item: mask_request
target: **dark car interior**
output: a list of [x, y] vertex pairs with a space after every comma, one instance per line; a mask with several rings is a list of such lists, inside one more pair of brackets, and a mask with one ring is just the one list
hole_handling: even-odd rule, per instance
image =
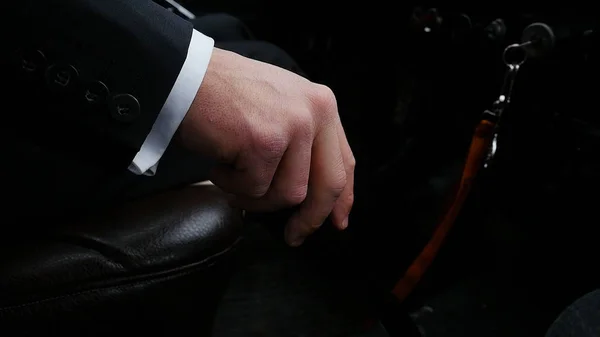
[[[86, 230], [67, 226], [49, 242], [11, 254], [24, 257], [11, 265], [10, 272], [0, 283], [9, 295], [0, 300], [0, 321], [30, 336], [52, 336], [52, 327], [70, 325], [74, 336], [109, 336], [118, 331], [142, 335], [153, 332], [170, 336], [290, 336], [391, 336], [463, 337], [478, 336], [544, 336], [559, 314], [575, 300], [599, 287], [598, 262], [600, 255], [596, 231], [600, 181], [600, 112], [596, 99], [600, 61], [600, 18], [597, 12], [583, 8], [508, 6], [502, 3], [473, 4], [391, 3], [380, 2], [332, 4], [312, 0], [299, 3], [269, 1], [161, 0], [161, 4], [188, 20], [212, 13], [226, 13], [240, 19], [253, 33], [255, 39], [271, 42], [292, 55], [309, 79], [329, 86], [337, 96], [340, 114], [357, 161], [356, 199], [348, 230], [341, 233], [325, 226], [299, 249], [288, 248], [282, 240], [283, 223], [289, 212], [244, 215], [228, 207], [224, 196], [211, 186], [188, 188], [134, 203], [89, 224]], [[494, 157], [469, 180], [470, 189], [426, 265], [416, 265], [459, 193], [476, 127], [506, 89], [506, 47], [515, 44], [523, 59], [507, 105], [497, 125]], [[169, 225], [172, 241], [159, 241], [150, 229]], [[118, 330], [110, 324], [116, 317], [129, 317]], [[91, 242], [103, 242], [93, 247], [98, 255], [80, 250]], [[199, 222], [192, 236], [177, 236]], [[405, 278], [418, 268], [418, 277], [406, 282]], [[101, 283], [106, 276], [118, 279], [114, 284]]]

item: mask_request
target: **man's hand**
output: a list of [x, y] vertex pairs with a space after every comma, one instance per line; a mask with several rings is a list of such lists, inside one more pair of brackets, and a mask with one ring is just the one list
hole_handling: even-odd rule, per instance
[[205, 78], [190, 110], [180, 128], [180, 133], [185, 144], [192, 149], [216, 158], [220, 164], [213, 172], [212, 180], [214, 184], [236, 196], [240, 205], [250, 211], [271, 211], [301, 205], [286, 225], [286, 241], [293, 246], [301, 245], [307, 236], [320, 227], [330, 214], [334, 225], [341, 230], [346, 228], [354, 197], [354, 176], [355, 160], [341, 124], [334, 95], [329, 88], [313, 83], [302, 77], [283, 69], [215, 48]]

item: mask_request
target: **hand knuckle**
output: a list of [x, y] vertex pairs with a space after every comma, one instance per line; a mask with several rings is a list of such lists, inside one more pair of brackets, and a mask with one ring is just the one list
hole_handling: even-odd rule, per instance
[[307, 195], [307, 187], [305, 186], [301, 186], [303, 187], [298, 187], [290, 189], [290, 190], [283, 194], [284, 203], [288, 206], [295, 206], [300, 204], [306, 199]]
[[261, 198], [266, 195], [269, 189], [270, 185], [268, 183], [260, 182], [262, 181], [257, 181], [248, 192], [248, 197], [252, 198], [257, 199]]
[[315, 124], [314, 119], [312, 115], [309, 110], [305, 110], [307, 111], [300, 112], [296, 114], [296, 117], [293, 123], [294, 133], [302, 139], [312, 139], [314, 135]]
[[329, 185], [332, 194], [337, 198], [341, 195], [345, 188], [347, 184], [347, 177], [344, 171], [343, 171], [339, 173], [337, 177], [330, 182], [330, 187]]
[[344, 199], [344, 202], [350, 207], [354, 204], [355, 196], [354, 192], [351, 192], [346, 195]]
[[347, 165], [349, 170], [354, 171], [356, 167], [356, 160], [354, 156], [355, 155], [351, 155], [348, 161]]
[[328, 87], [324, 85], [316, 85], [314, 92], [311, 98], [315, 105], [322, 109], [326, 111], [337, 111], [337, 101], [335, 95], [332, 90]]
[[257, 133], [254, 137], [254, 143], [263, 158], [268, 161], [278, 161], [285, 151], [287, 147], [287, 140], [283, 133], [275, 131], [270, 132], [265, 132]]

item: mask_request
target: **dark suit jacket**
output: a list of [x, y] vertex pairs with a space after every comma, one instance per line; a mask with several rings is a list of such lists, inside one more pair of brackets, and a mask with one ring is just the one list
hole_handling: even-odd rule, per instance
[[1, 4], [2, 66], [6, 86], [0, 91], [2, 99], [1, 144], [3, 157], [0, 170], [4, 184], [3, 194], [11, 200], [3, 205], [14, 211], [16, 207], [27, 207], [28, 213], [40, 211], [34, 207], [48, 209], [67, 203], [81, 201], [83, 194], [92, 195], [98, 186], [114, 183], [117, 175], [128, 174], [126, 169], [144, 141], [171, 90], [185, 60], [192, 32], [191, 24], [149, 0], [16, 0]]

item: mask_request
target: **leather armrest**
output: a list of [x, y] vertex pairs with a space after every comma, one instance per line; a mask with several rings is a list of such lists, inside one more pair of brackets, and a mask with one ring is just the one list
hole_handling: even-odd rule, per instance
[[[179, 292], [191, 298], [198, 298], [195, 294], [203, 291], [203, 278], [216, 281], [209, 270], [219, 263], [220, 259], [228, 254], [239, 240], [242, 228], [241, 212], [230, 207], [226, 195], [214, 186], [196, 186], [169, 192], [127, 204], [104, 214], [97, 214], [93, 220], [68, 226], [58, 226], [48, 235], [41, 238], [18, 242], [2, 248], [6, 253], [0, 255], [0, 327], [13, 320], [24, 321], [47, 319], [49, 323], [61, 317], [70, 317], [70, 325], [75, 319], [72, 312], [84, 312], [89, 309], [100, 319], [117, 322], [125, 309], [132, 310], [128, 303], [136, 302], [134, 307], [142, 306], [146, 309], [165, 304], [156, 302], [157, 297], [164, 298], [165, 293]], [[189, 277], [198, 274], [194, 285], [187, 289], [182, 289], [181, 285], [164, 287], [173, 280]], [[157, 292], [148, 291], [146, 296], [138, 297], [150, 288], [156, 289], [157, 284], [161, 290]], [[126, 312], [128, 321], [134, 321], [136, 313]], [[143, 321], [149, 318], [146, 311], [138, 318]], [[227, 278], [215, 282], [226, 284]], [[133, 301], [130, 294], [138, 294]]]

